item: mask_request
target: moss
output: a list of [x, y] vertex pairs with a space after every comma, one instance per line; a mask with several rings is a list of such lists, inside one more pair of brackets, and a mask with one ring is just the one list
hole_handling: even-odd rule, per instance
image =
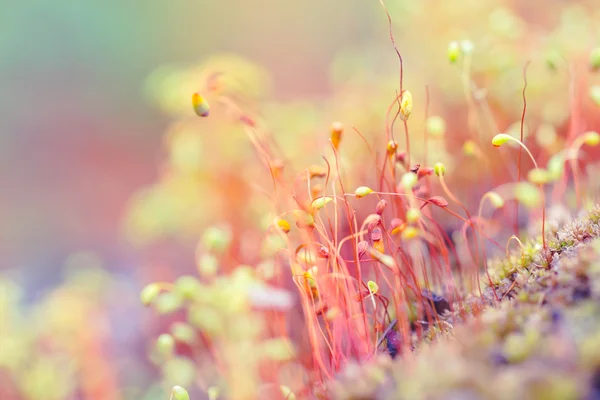
[[[491, 260], [490, 265], [495, 274], [505, 274], [507, 278], [494, 280], [494, 287], [504, 299], [493, 306], [491, 286], [484, 294], [484, 299], [472, 297], [461, 310], [471, 312], [481, 306], [486, 308], [479, 318], [461, 318], [458, 311], [444, 321], [454, 329], [446, 330], [447, 335], [436, 335], [439, 326], [430, 327], [423, 337], [436, 340], [423, 340], [416, 348], [414, 357], [392, 361], [381, 357], [364, 366], [355, 365], [345, 371], [330, 387], [335, 398], [420, 399], [482, 398], [499, 399], [525, 398], [536, 399], [578, 399], [592, 394], [595, 389], [595, 376], [600, 370], [600, 293], [600, 238], [598, 227], [600, 208], [596, 206], [588, 216], [571, 223], [551, 234], [551, 240], [563, 242], [543, 268], [539, 262], [540, 258], [547, 259], [540, 247], [533, 242], [524, 246], [530, 261], [522, 264], [516, 252], [504, 260]], [[376, 364], [380, 369], [376, 379], [370, 380], [366, 370]], [[363, 397], [352, 397], [358, 392]]]

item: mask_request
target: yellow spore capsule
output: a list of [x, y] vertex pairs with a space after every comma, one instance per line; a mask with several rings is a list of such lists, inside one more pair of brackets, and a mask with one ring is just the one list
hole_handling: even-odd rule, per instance
[[408, 120], [408, 119], [412, 112], [413, 106], [413, 101], [411, 91], [410, 93], [407, 89], [402, 93], [401, 97], [400, 106], [400, 115], [401, 119], [405, 121]]
[[376, 294], [378, 292], [379, 288], [377, 283], [373, 281], [368, 281], [367, 285], [369, 289], [369, 290], [372, 294]]
[[338, 149], [342, 136], [343, 130], [343, 126], [341, 122], [333, 122], [330, 128], [332, 146], [337, 150]]
[[455, 63], [459, 57], [461, 53], [461, 49], [459, 44], [457, 41], [453, 41], [449, 43], [448, 48], [448, 59], [451, 63]]
[[207, 101], [198, 93], [194, 93], [192, 96], [192, 104], [195, 112], [198, 116], [203, 117], [208, 117], [210, 113], [210, 107]]

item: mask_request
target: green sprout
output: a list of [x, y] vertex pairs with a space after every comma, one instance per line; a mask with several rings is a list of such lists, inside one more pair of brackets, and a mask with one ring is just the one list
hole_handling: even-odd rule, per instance
[[171, 393], [170, 400], [190, 400], [189, 394], [188, 393], [183, 387], [179, 386], [174, 386], [172, 389]]
[[361, 198], [373, 193], [373, 190], [368, 187], [364, 186], [359, 186], [355, 191], [355, 193], [354, 193], [357, 198]]

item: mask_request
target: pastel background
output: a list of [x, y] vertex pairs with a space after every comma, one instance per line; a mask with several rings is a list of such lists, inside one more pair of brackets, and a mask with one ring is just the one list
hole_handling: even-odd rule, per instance
[[1, 151], [0, 264], [4, 268], [28, 269], [27, 278], [41, 285], [55, 277], [56, 269], [69, 252], [81, 249], [93, 249], [121, 264], [131, 256], [120, 240], [120, 223], [126, 202], [135, 190], [155, 177], [161, 138], [169, 119], [144, 97], [144, 81], [153, 70], [165, 63], [186, 65], [198, 61], [215, 51], [238, 53], [264, 65], [273, 75], [275, 97], [322, 96], [329, 92], [329, 66], [337, 50], [378, 39], [385, 44], [385, 30], [380, 9], [362, 1], [344, 2], [344, 8], [337, 2], [221, 1], [131, 1], [78, 2], [60, 1], [5, 2], [3, 6], [0, 72]]
[[[174, 118], [156, 104], [145, 83], [152, 72], [166, 64], [188, 68], [215, 53], [235, 53], [264, 67], [271, 79], [268, 100], [284, 102], [309, 100], [332, 108], [313, 106], [320, 111], [309, 131], [340, 117], [366, 123], [366, 113], [357, 104], [384, 112], [396, 89], [398, 62], [389, 39], [388, 22], [378, 0], [316, 0], [294, 1], [268, 0], [36, 0], [32, 1], [0, 0], [0, 272], [5, 282], [0, 293], [0, 307], [6, 316], [18, 313], [20, 322], [11, 326], [12, 338], [46, 334], [52, 338], [81, 338], [80, 346], [69, 350], [79, 363], [65, 379], [70, 383], [89, 375], [82, 393], [69, 394], [69, 384], [58, 383], [51, 371], [64, 360], [44, 361], [44, 351], [28, 347], [28, 342], [5, 342], [11, 353], [0, 364], [0, 398], [34, 398], [56, 382], [55, 398], [163, 398], [151, 389], [159, 378], [155, 368], [147, 364], [148, 340], [160, 332], [159, 323], [139, 304], [139, 290], [156, 276], [174, 277], [193, 270], [193, 246], [175, 239], [157, 241], [142, 248], [131, 245], [123, 231], [131, 198], [141, 188], [157, 181], [160, 162], [165, 158], [164, 134]], [[450, 124], [465, 124], [459, 75], [447, 64], [446, 51], [450, 40], [472, 39], [479, 59], [475, 69], [481, 84], [505, 101], [493, 104], [502, 128], [508, 128], [521, 114], [522, 67], [529, 57], [538, 60], [531, 65], [531, 110], [539, 119], [549, 117], [560, 134], [566, 130], [566, 75], [549, 75], [541, 60], [548, 51], [570, 49], [575, 58], [589, 50], [598, 34], [590, 21], [600, 18], [597, 1], [417, 1], [389, 0], [387, 4], [393, 19], [396, 38], [405, 59], [405, 80], [415, 88], [415, 103], [424, 104], [423, 86], [429, 85], [433, 96], [432, 112], [443, 115]], [[2, 367], [12, 367], [31, 355], [42, 360], [17, 379], [3, 372]], [[448, 150], [460, 149], [462, 130], [453, 128]], [[90, 354], [102, 354], [97, 364], [82, 369]], [[592, 115], [590, 100], [582, 100], [582, 112]], [[359, 77], [355, 86], [346, 85], [354, 75]], [[381, 134], [383, 124], [367, 129]], [[89, 335], [81, 334], [80, 326], [89, 326]], [[599, 123], [597, 115], [590, 117], [590, 125]], [[555, 78], [556, 87], [544, 83]], [[39, 386], [27, 388], [34, 380]]]

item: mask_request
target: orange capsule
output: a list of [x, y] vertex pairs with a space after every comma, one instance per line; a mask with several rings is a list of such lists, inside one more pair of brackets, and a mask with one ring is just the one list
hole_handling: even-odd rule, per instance
[[208, 117], [210, 112], [210, 107], [207, 101], [200, 94], [196, 93], [195, 92], [192, 96], [192, 104], [195, 112], [198, 116], [203, 117]]
[[380, 199], [376, 206], [376, 213], [381, 216], [383, 213], [387, 205], [387, 201], [383, 199]]
[[343, 126], [341, 122], [333, 122], [330, 128], [332, 146], [337, 150], [338, 149], [342, 136], [343, 130]]
[[443, 208], [447, 207], [449, 203], [448, 202], [446, 199], [440, 196], [434, 196], [430, 198], [427, 201], [439, 207]]
[[403, 231], [404, 230], [406, 226], [402, 220], [398, 218], [393, 218], [391, 222], [391, 234], [396, 234]]
[[383, 240], [378, 240], [373, 242], [373, 248], [378, 251], [378, 252], [383, 254], [385, 251], [385, 246]]
[[270, 165], [271, 172], [274, 178], [279, 180], [282, 176], [284, 168], [284, 162], [279, 159], [275, 159]]
[[422, 167], [424, 168], [420, 168], [417, 173], [418, 179], [420, 179], [426, 176], [432, 175], [434, 171], [433, 168], [427, 167]]
[[377, 228], [373, 230], [371, 234], [371, 238], [373, 242], [373, 248], [379, 252], [384, 254], [385, 248], [382, 238], [382, 233], [380, 228]]

